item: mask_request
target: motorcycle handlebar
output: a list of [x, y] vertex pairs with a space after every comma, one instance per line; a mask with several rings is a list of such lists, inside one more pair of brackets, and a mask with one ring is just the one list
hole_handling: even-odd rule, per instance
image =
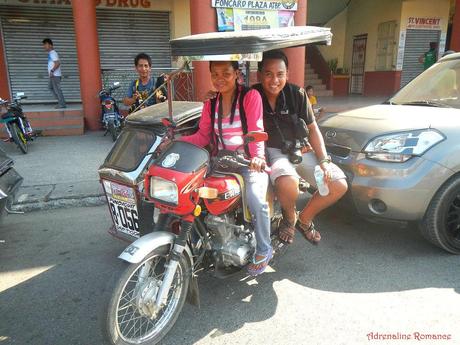
[[[243, 167], [249, 167], [251, 163], [251, 161], [243, 156], [239, 154], [237, 154], [232, 158], [234, 158], [237, 164]], [[270, 173], [272, 169], [266, 166], [265, 165], [264, 170], [266, 173]], [[228, 157], [223, 157], [223, 159], [232, 159], [227, 156]]]

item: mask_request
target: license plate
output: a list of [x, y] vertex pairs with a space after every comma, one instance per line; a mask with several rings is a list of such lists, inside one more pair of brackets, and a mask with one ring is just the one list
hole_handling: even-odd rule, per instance
[[104, 118], [106, 121], [111, 119], [115, 119], [116, 118], [116, 114], [114, 113], [106, 113], [105, 115], [104, 113]]
[[139, 237], [139, 227], [138, 214], [136, 200], [136, 194], [134, 189], [130, 187], [109, 181], [103, 180], [103, 183], [106, 194], [108, 200], [109, 208], [116, 230], [135, 237]]

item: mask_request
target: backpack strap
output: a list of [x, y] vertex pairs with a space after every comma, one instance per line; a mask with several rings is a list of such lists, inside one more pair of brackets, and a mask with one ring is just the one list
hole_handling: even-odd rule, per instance
[[[136, 79], [133, 85], [132, 91], [133, 95], [138, 91], [139, 79]], [[138, 100], [135, 101], [137, 102], [135, 102], [131, 105], [129, 109], [129, 113], [133, 112], [137, 107], [138, 105]]]
[[[243, 134], [247, 134], [248, 132], [247, 120], [246, 113], [244, 107], [244, 98], [246, 95], [250, 90], [251, 89], [245, 86], [242, 86], [240, 91], [239, 100], [239, 108], [240, 118], [242, 126]], [[250, 158], [250, 154], [248, 145], [244, 145], [245, 154]]]

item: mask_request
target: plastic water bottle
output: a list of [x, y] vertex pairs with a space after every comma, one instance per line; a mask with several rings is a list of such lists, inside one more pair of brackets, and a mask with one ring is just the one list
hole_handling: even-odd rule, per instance
[[320, 166], [316, 164], [314, 171], [314, 175], [318, 191], [321, 196], [325, 196], [329, 194], [329, 190], [328, 186], [324, 181], [324, 173]]

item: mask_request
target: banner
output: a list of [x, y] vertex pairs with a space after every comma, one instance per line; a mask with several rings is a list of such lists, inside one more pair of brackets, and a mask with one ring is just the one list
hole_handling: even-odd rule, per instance
[[292, 26], [294, 22], [294, 12], [288, 11], [263, 11], [261, 10], [257, 11], [249, 10], [233, 9], [234, 17], [234, 21], [235, 31], [249, 30], [266, 29], [276, 28], [283, 27]]
[[243, 0], [212, 0], [212, 7], [230, 8], [237, 9], [262, 10], [272, 10], [277, 11], [282, 10], [297, 11], [297, 0], [263, 0], [259, 1]]

